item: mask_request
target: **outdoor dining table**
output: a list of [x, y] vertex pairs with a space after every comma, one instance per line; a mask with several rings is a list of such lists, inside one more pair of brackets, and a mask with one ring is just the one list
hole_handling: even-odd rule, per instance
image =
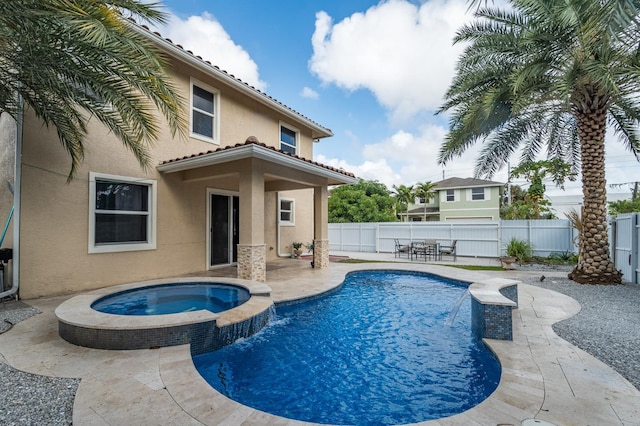
[[410, 251], [411, 261], [415, 256], [417, 260], [421, 256], [423, 256], [426, 262], [428, 256], [430, 260], [432, 256], [436, 261], [440, 259], [440, 255], [439, 244], [436, 240], [431, 241], [427, 240], [421, 240], [417, 241], [412, 241]]

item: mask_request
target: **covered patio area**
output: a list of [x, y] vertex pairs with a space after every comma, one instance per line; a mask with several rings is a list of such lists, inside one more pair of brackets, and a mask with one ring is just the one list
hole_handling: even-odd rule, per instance
[[267, 246], [264, 232], [271, 227], [279, 226], [278, 222], [274, 223], [266, 222], [269, 216], [265, 210], [265, 194], [274, 192], [309, 189], [313, 192], [313, 206], [309, 209], [313, 219], [313, 256], [314, 268], [322, 270], [329, 266], [328, 225], [328, 186], [357, 183], [354, 174], [289, 154], [261, 143], [254, 137], [249, 137], [245, 143], [163, 162], [157, 168], [163, 174], [179, 180], [180, 184], [186, 188], [192, 183], [206, 181], [208, 186], [225, 191], [233, 191], [238, 197], [237, 232], [237, 278], [266, 282]]

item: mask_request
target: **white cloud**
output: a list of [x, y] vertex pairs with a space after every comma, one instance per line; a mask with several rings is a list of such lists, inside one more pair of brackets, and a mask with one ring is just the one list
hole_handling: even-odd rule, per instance
[[314, 160], [320, 163], [345, 170], [354, 173], [356, 177], [368, 180], [376, 180], [383, 183], [389, 187], [391, 187], [389, 182], [395, 182], [400, 180], [401, 176], [394, 172], [393, 168], [388, 164], [385, 159], [380, 159], [373, 161], [366, 161], [359, 165], [350, 164], [345, 160], [334, 158], [329, 158], [321, 154], [314, 157]]
[[326, 84], [333, 84], [351, 91], [362, 89], [370, 90], [384, 107], [392, 111], [393, 118], [398, 121], [406, 120], [422, 110], [433, 110], [439, 107], [453, 75], [457, 59], [462, 50], [462, 46], [451, 46], [454, 33], [471, 17], [466, 13], [468, 5], [467, 0], [431, 0], [419, 6], [404, 0], [384, 1], [362, 13], [356, 13], [335, 24], [326, 12], [318, 12], [316, 16], [316, 28], [311, 40], [315, 52], [309, 62], [310, 70]]
[[300, 95], [305, 98], [312, 99], [317, 99], [320, 97], [319, 96], [318, 92], [317, 92], [312, 89], [308, 87], [304, 87], [301, 92]]
[[210, 14], [205, 12], [199, 16], [191, 16], [184, 20], [174, 15], [170, 15], [169, 21], [164, 28], [160, 28], [159, 32], [165, 37], [171, 39], [175, 44], [179, 44], [187, 50], [191, 50], [195, 55], [199, 56], [256, 88], [264, 91], [267, 85], [264, 81], [260, 80], [258, 66], [241, 46], [236, 44], [218, 21]]
[[[425, 125], [415, 134], [401, 130], [386, 139], [374, 144], [365, 145], [362, 151], [362, 156], [364, 160], [361, 164], [351, 164], [344, 160], [318, 155], [316, 161], [355, 173], [357, 177], [369, 180], [377, 180], [383, 183], [390, 189], [393, 185], [412, 185], [418, 182], [430, 181], [434, 182], [451, 177], [472, 177], [475, 161], [481, 146], [470, 148], [465, 154], [444, 167], [437, 164], [437, 156], [446, 131], [443, 127], [435, 125]], [[492, 179], [496, 181], [506, 182], [506, 170], [501, 170]]]

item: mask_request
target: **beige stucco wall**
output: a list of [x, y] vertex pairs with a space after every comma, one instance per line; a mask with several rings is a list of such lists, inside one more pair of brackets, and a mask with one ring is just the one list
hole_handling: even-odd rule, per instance
[[[25, 117], [21, 229], [21, 265], [20, 296], [26, 298], [70, 293], [128, 282], [201, 271], [207, 268], [207, 191], [212, 188], [238, 192], [238, 179], [233, 177], [183, 182], [181, 173], [161, 174], [154, 167], [163, 161], [244, 142], [251, 134], [267, 145], [277, 146], [279, 142], [279, 125], [281, 121], [288, 123], [283, 116], [198, 72], [192, 72], [186, 65], [173, 64], [179, 74], [175, 81], [188, 100], [190, 74], [219, 91], [221, 121], [220, 132], [220, 146], [192, 138], [173, 141], [165, 125], [160, 139], [150, 150], [152, 168], [143, 171], [134, 157], [97, 122], [90, 120], [84, 160], [73, 181], [66, 183], [71, 161], [53, 131], [44, 127], [28, 111]], [[156, 250], [92, 254], [88, 254], [89, 210], [89, 172], [95, 172], [157, 180], [157, 246]], [[277, 192], [266, 192], [263, 204], [253, 214], [262, 215], [265, 224], [264, 241], [268, 260], [277, 257]], [[294, 191], [296, 200], [296, 229], [308, 228], [292, 238], [311, 242], [312, 190]], [[312, 158], [311, 129], [305, 129], [301, 123], [292, 123], [301, 133], [301, 157]], [[291, 243], [281, 237], [281, 247]], [[237, 174], [246, 173], [245, 169], [237, 167]]]
[[[279, 253], [284, 256], [291, 254], [292, 250], [291, 242], [301, 242], [306, 245], [312, 243], [313, 239], [313, 190], [283, 191], [279, 193], [280, 198], [295, 199], [295, 226], [284, 225], [280, 226], [280, 236]], [[309, 252], [306, 247], [302, 247], [303, 253]], [[277, 212], [277, 204], [276, 206], [276, 214]]]
[[[10, 115], [6, 113], [0, 113], [0, 236], [4, 228], [13, 204], [13, 198], [7, 182], [14, 184], [15, 152], [16, 123]], [[11, 222], [7, 230], [7, 232], [1, 248], [13, 248], [13, 223]]]

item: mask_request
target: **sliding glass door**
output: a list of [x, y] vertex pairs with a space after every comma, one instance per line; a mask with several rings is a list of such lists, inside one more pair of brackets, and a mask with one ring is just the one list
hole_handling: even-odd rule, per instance
[[237, 262], [237, 245], [239, 241], [239, 197], [234, 195], [210, 193], [210, 233], [209, 237], [210, 245], [210, 252], [209, 267], [233, 264]]

